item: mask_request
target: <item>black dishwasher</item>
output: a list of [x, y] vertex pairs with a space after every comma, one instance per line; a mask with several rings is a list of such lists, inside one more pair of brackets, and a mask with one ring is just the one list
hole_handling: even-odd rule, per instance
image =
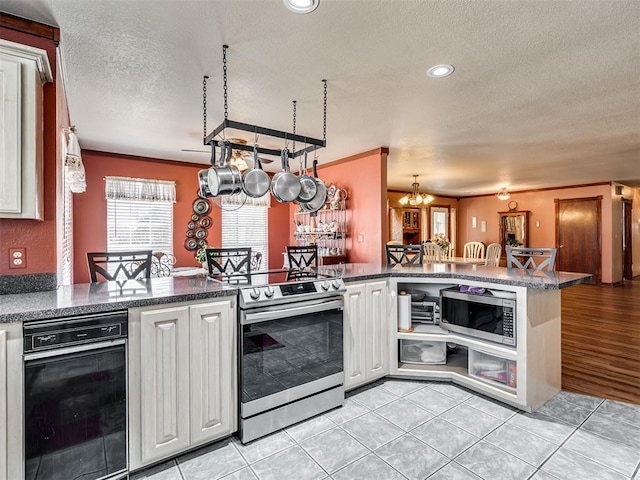
[[127, 454], [127, 378], [126, 359], [127, 311], [89, 315], [24, 323], [24, 379], [25, 477], [34, 480], [83, 480], [116, 479], [126, 477], [128, 471]]

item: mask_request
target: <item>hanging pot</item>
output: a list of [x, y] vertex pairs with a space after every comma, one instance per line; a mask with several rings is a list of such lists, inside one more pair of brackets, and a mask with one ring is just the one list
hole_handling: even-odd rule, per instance
[[258, 157], [258, 146], [256, 142], [254, 145], [254, 168], [247, 170], [243, 176], [243, 183], [242, 188], [245, 194], [250, 197], [257, 198], [264, 196], [269, 191], [270, 183], [270, 177], [262, 168], [260, 160]]
[[300, 183], [298, 177], [288, 171], [288, 149], [285, 147], [282, 151], [281, 157], [283, 170], [275, 174], [271, 182], [270, 186], [272, 194], [276, 200], [282, 203], [295, 201], [300, 192]]
[[315, 179], [311, 176], [307, 174], [307, 153], [305, 150], [304, 159], [304, 173], [301, 173], [299, 177], [300, 188], [300, 192], [296, 200], [302, 203], [311, 201], [317, 193], [317, 185]]
[[222, 152], [221, 166], [217, 167], [213, 166], [208, 170], [208, 186], [212, 196], [231, 195], [239, 193], [242, 189], [242, 176], [239, 170], [236, 166], [230, 164], [232, 153], [232, 148], [229, 141], [218, 142]]
[[327, 194], [327, 190], [326, 186], [323, 181], [318, 178], [317, 169], [317, 159], [314, 159], [313, 164], [314, 181], [315, 181], [317, 190], [315, 195], [309, 202], [301, 203], [301, 206], [304, 211], [311, 213], [316, 212], [322, 208], [326, 204]]
[[[199, 187], [198, 194], [199, 198], [206, 198], [214, 196], [211, 191], [208, 184], [208, 175], [209, 169], [203, 169], [198, 172]], [[215, 147], [213, 141], [210, 144], [212, 152], [210, 162], [212, 167], [215, 167]]]

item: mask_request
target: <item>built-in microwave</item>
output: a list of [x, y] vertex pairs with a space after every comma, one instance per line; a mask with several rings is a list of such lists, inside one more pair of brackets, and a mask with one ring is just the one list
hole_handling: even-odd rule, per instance
[[457, 286], [440, 290], [440, 307], [441, 327], [448, 330], [507, 345], [516, 345], [516, 306], [515, 293], [463, 286]]

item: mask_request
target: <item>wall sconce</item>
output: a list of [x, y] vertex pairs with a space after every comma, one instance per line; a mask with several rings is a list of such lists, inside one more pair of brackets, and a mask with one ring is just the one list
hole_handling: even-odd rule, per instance
[[506, 187], [502, 187], [496, 195], [499, 200], [506, 200], [510, 198], [510, 194], [507, 190]]
[[621, 185], [616, 185], [615, 188], [615, 195], [620, 196], [624, 195], [623, 194], [623, 186]]

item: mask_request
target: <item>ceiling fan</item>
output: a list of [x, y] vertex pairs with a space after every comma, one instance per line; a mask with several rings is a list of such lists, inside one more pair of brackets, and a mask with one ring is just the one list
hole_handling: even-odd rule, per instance
[[[248, 159], [253, 160], [253, 152], [236, 149], [232, 150], [231, 164], [237, 166], [242, 171], [248, 168], [246, 161]], [[247, 143], [246, 139], [236, 138], [229, 138], [228, 140], [232, 143], [246, 145]], [[203, 153], [211, 153], [210, 150], [180, 149], [184, 152]], [[267, 158], [259, 157], [260, 162], [264, 164], [268, 164], [273, 162], [273, 160]]]

